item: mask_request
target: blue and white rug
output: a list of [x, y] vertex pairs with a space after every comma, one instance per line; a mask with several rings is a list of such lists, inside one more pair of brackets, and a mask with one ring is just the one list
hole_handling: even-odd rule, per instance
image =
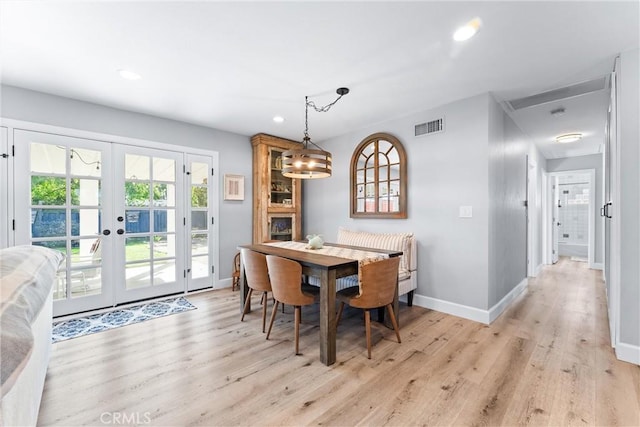
[[192, 310], [197, 308], [183, 297], [177, 297], [164, 300], [142, 304], [125, 308], [121, 308], [105, 313], [91, 315], [84, 317], [58, 322], [53, 324], [52, 338], [53, 343], [115, 328], [186, 311]]

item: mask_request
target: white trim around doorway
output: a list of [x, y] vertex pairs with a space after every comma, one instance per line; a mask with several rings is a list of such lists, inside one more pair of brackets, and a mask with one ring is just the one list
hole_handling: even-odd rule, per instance
[[547, 173], [546, 195], [543, 199], [543, 212], [546, 212], [546, 218], [543, 224], [543, 228], [546, 239], [544, 239], [543, 258], [550, 263], [552, 259], [552, 251], [553, 243], [550, 237], [552, 228], [551, 220], [552, 222], [551, 208], [555, 202], [553, 199], [553, 191], [552, 187], [555, 180], [552, 178], [564, 175], [581, 173], [589, 175], [589, 189], [590, 195], [589, 199], [588, 222], [589, 237], [588, 238], [588, 266], [592, 269], [602, 269], [602, 263], [595, 263], [595, 254], [596, 250], [595, 245], [596, 221], [595, 216], [596, 196], [595, 169], [580, 169], [576, 170], [572, 170], [552, 172]]

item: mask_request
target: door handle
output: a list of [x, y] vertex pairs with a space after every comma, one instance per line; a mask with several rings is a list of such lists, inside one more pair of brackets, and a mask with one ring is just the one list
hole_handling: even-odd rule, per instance
[[604, 214], [605, 217], [611, 219], [612, 217], [609, 213], [609, 207], [612, 206], [612, 202], [610, 201], [603, 206]]
[[121, 235], [125, 233], [125, 230], [123, 229], [119, 229], [115, 232], [117, 232], [117, 234]]
[[111, 233], [112, 232], [108, 229], [104, 229], [106, 230], [103, 230], [102, 234], [106, 236], [110, 235]]

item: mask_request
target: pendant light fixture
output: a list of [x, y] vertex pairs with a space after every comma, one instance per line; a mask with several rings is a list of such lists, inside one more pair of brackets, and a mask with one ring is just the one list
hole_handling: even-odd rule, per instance
[[[324, 150], [312, 141], [308, 132], [308, 111], [309, 107], [313, 107], [317, 112], [326, 112], [345, 95], [349, 93], [349, 89], [344, 87], [337, 89], [338, 98], [331, 103], [323, 107], [317, 107], [313, 101], [309, 101], [307, 96], [305, 96], [305, 127], [303, 141], [301, 143], [303, 148], [288, 150], [282, 153], [282, 172], [284, 176], [291, 178], [311, 179], [324, 178], [331, 176], [332, 172], [332, 154]], [[314, 145], [317, 149], [309, 148], [309, 144]]]

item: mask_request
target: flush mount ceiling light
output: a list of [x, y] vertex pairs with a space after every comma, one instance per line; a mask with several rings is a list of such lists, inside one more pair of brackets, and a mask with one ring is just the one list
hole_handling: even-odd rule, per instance
[[568, 134], [560, 135], [555, 138], [557, 143], [570, 143], [575, 142], [581, 139], [583, 135], [580, 133], [570, 133]]
[[128, 80], [137, 80], [141, 79], [141, 75], [133, 71], [124, 69], [122, 69], [118, 70], [118, 72], [121, 77]]
[[464, 41], [469, 39], [475, 35], [481, 26], [481, 22], [480, 18], [476, 17], [471, 20], [463, 26], [457, 29], [453, 35], [453, 39], [457, 41]]
[[[282, 153], [282, 172], [284, 176], [292, 178], [310, 179], [325, 178], [331, 176], [332, 172], [332, 158], [331, 153], [325, 151], [311, 140], [308, 133], [308, 111], [309, 107], [313, 107], [317, 112], [328, 112], [330, 108], [334, 105], [345, 95], [349, 93], [349, 89], [344, 87], [337, 89], [338, 98], [331, 103], [323, 107], [317, 107], [313, 101], [309, 101], [307, 96], [305, 96], [305, 127], [303, 141], [301, 143], [303, 148], [288, 150]], [[309, 144], [314, 146], [318, 149], [310, 149]]]

